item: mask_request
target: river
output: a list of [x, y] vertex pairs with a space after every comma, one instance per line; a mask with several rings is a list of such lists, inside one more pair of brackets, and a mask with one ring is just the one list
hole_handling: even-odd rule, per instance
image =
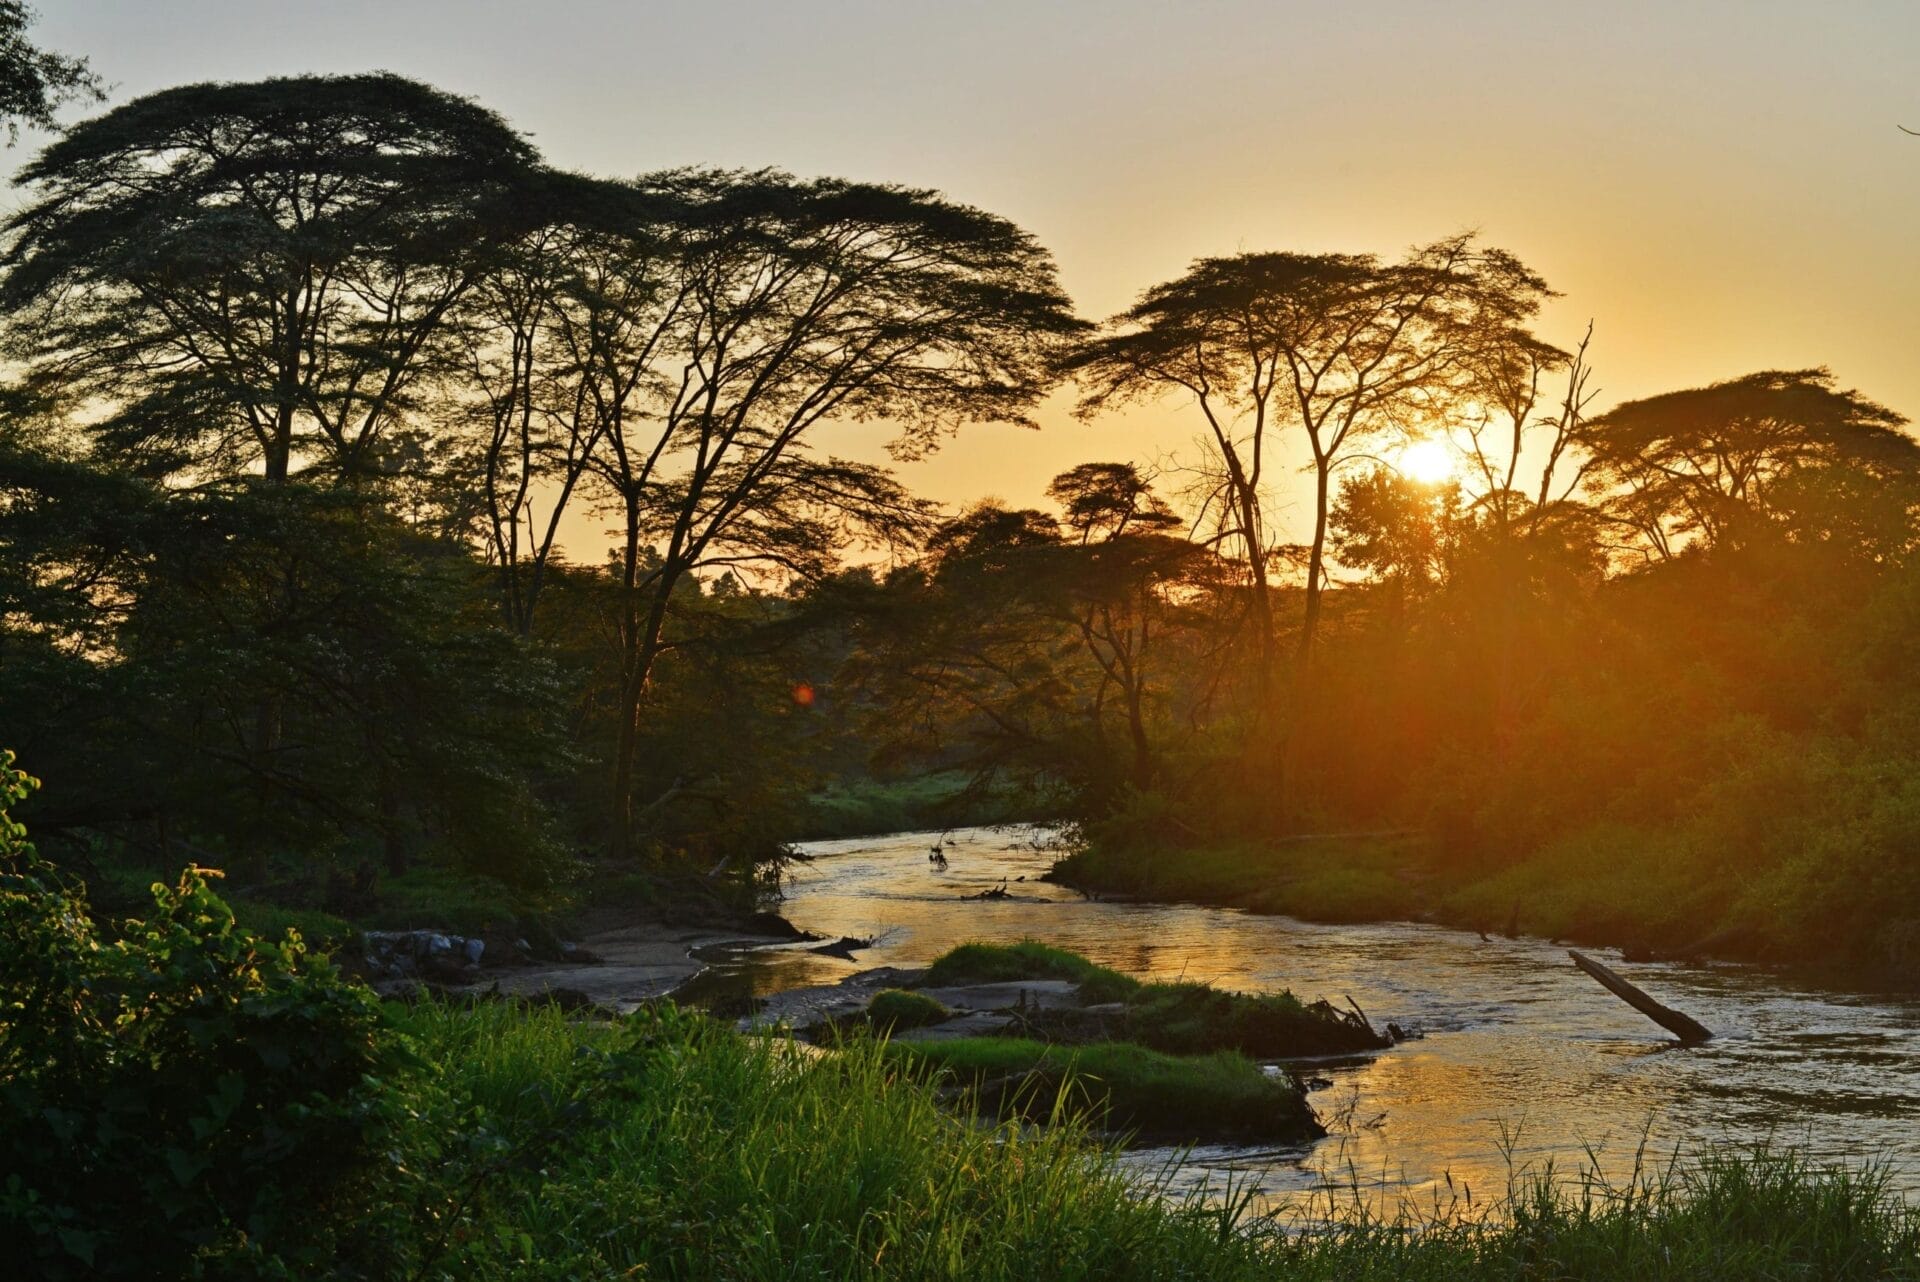
[[[1642, 1145], [1652, 1157], [1713, 1144], [1794, 1146], [1821, 1161], [1877, 1162], [1909, 1197], [1920, 1193], [1920, 998], [1803, 988], [1764, 970], [1734, 965], [1625, 964], [1610, 950], [1588, 950], [1717, 1033], [1711, 1043], [1687, 1049], [1573, 968], [1563, 948], [1541, 940], [1493, 938], [1422, 924], [1323, 925], [1204, 906], [1095, 901], [1038, 880], [1055, 857], [1039, 828], [955, 830], [944, 870], [928, 863], [932, 832], [810, 843], [791, 871], [782, 912], [797, 925], [827, 936], [882, 936], [852, 963], [791, 951], [758, 953], [729, 967], [756, 994], [831, 981], [872, 965], [923, 965], [961, 941], [1037, 938], [1142, 978], [1202, 980], [1224, 988], [1356, 1001], [1379, 1027], [1390, 1020], [1420, 1035], [1361, 1062], [1311, 1064], [1312, 1100], [1332, 1134], [1313, 1145], [1279, 1150], [1208, 1146], [1187, 1151], [1135, 1150], [1126, 1160], [1140, 1169], [1165, 1168], [1174, 1188], [1235, 1182], [1264, 1206], [1310, 1208], [1328, 1199], [1421, 1206], [1502, 1192], [1513, 1172], [1598, 1166], [1616, 1181], [1630, 1170]], [[963, 899], [1006, 879], [1012, 898], [973, 902]]]

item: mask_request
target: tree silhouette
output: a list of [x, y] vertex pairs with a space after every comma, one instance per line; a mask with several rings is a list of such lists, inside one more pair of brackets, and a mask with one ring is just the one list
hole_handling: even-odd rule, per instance
[[1794, 371], [1766, 371], [1696, 389], [1674, 392], [1625, 403], [1586, 424], [1580, 442], [1593, 454], [1590, 482], [1606, 496], [1605, 510], [1630, 537], [1641, 556], [1665, 561], [1696, 540], [1709, 547], [1738, 543], [1748, 522], [1769, 512], [1774, 491], [1795, 476], [1818, 471], [1845, 471], [1885, 481], [1920, 475], [1920, 445], [1900, 430], [1906, 418], [1857, 394], [1835, 389], [1833, 377], [1825, 368]]
[[1191, 397], [1205, 421], [1218, 484], [1245, 565], [1255, 644], [1252, 733], [1274, 741], [1273, 759], [1250, 768], [1249, 782], [1283, 810], [1300, 719], [1275, 736], [1279, 683], [1266, 492], [1280, 433], [1292, 428], [1304, 440], [1315, 485], [1314, 522], [1291, 690], [1296, 707], [1306, 701], [1323, 605], [1333, 475], [1359, 440], [1413, 420], [1438, 420], [1475, 387], [1470, 357], [1486, 353], [1490, 335], [1512, 334], [1532, 315], [1548, 292], [1545, 282], [1504, 251], [1479, 247], [1468, 233], [1416, 249], [1400, 262], [1386, 263], [1371, 255], [1266, 253], [1200, 260], [1180, 279], [1151, 288], [1071, 357], [1066, 367], [1082, 384], [1079, 413], [1090, 416], [1109, 406], [1179, 391]]
[[588, 358], [587, 389], [604, 428], [591, 468], [621, 522], [620, 727], [614, 765], [616, 845], [630, 834], [637, 720], [678, 589], [701, 567], [756, 566], [799, 577], [823, 576], [854, 539], [897, 541], [923, 533], [927, 509], [879, 467], [814, 455], [810, 437], [832, 420], [882, 420], [896, 427], [895, 452], [924, 453], [961, 425], [984, 420], [1028, 424], [1028, 410], [1049, 384], [1059, 345], [1081, 332], [1047, 253], [1012, 223], [924, 191], [830, 180], [801, 181], [780, 173], [686, 172], [650, 180], [651, 190], [682, 205], [662, 279], [645, 290], [609, 299]]
[[535, 159], [532, 149], [491, 111], [399, 76], [378, 74], [184, 86], [149, 95], [71, 128], [22, 171], [35, 200], [9, 220], [0, 305], [11, 318], [12, 354], [30, 361], [38, 386], [84, 409], [100, 446], [154, 473], [234, 474], [257, 468], [275, 483], [310, 465], [343, 479], [378, 475], [382, 440], [433, 363], [449, 309], [471, 288], [516, 223], [516, 187]]
[[649, 355], [666, 337], [686, 293], [675, 256], [681, 240], [680, 205], [648, 185], [549, 173], [540, 175], [528, 188], [529, 229], [503, 252], [455, 313], [461, 355], [449, 386], [450, 438], [461, 445], [445, 474], [450, 489], [478, 491], [477, 531], [498, 574], [502, 612], [511, 627], [527, 636], [557, 545], [562, 519], [594, 465], [597, 454], [651, 391]]
[[1269, 564], [1272, 553], [1263, 496], [1278, 430], [1297, 428], [1306, 441], [1317, 495], [1298, 654], [1303, 664], [1311, 657], [1321, 613], [1332, 474], [1354, 441], [1412, 415], [1436, 412], [1464, 383], [1465, 358], [1484, 348], [1489, 329], [1509, 330], [1533, 314], [1547, 293], [1545, 283], [1503, 250], [1478, 248], [1467, 234], [1420, 248], [1399, 263], [1385, 264], [1372, 255], [1251, 254], [1199, 261], [1184, 277], [1148, 290], [1134, 307], [1109, 321], [1103, 333], [1076, 353], [1067, 367], [1083, 382], [1082, 414], [1177, 389], [1191, 395], [1208, 425], [1248, 571], [1261, 653], [1271, 660], [1273, 635]]

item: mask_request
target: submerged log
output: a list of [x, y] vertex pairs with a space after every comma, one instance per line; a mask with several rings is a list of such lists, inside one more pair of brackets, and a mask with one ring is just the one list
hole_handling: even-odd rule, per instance
[[1696, 1045], [1712, 1039], [1712, 1032], [1688, 1016], [1664, 1005], [1610, 969], [1575, 950], [1569, 950], [1569, 955], [1577, 966], [1625, 1002], [1677, 1036], [1684, 1045]]

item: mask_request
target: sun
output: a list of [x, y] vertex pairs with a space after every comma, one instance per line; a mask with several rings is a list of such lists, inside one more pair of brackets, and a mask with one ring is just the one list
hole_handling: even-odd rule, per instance
[[1397, 470], [1409, 479], [1424, 485], [1437, 485], [1454, 478], [1456, 467], [1454, 455], [1446, 443], [1435, 439], [1423, 439], [1412, 442], [1400, 451], [1396, 463]]

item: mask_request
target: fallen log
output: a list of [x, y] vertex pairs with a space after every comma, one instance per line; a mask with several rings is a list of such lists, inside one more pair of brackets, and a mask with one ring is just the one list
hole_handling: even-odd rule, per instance
[[1696, 1045], [1712, 1039], [1712, 1032], [1688, 1016], [1664, 1005], [1610, 969], [1575, 950], [1569, 950], [1569, 955], [1577, 966], [1622, 1000], [1677, 1036], [1684, 1045]]

